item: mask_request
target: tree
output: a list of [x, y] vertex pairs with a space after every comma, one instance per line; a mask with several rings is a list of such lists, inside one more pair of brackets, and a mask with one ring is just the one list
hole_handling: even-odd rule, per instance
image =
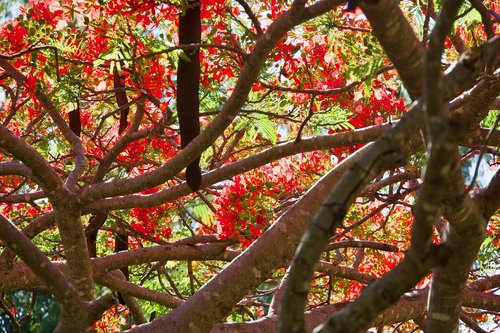
[[[500, 39], [495, 36], [496, 2], [460, 1], [398, 3], [393, 0], [366, 0], [345, 10], [343, 1], [321, 0], [311, 3], [302, 0], [258, 2], [237, 1], [29, 0], [20, 15], [0, 27], [0, 85], [3, 91], [0, 133], [0, 186], [1, 292], [10, 291], [0, 304], [14, 327], [21, 331], [23, 323], [11, 291], [51, 293], [61, 308], [56, 332], [112, 331], [155, 332], [309, 332], [358, 332], [390, 326], [399, 331], [455, 332], [460, 320], [477, 333], [498, 325], [500, 306], [498, 264], [500, 181], [498, 170], [498, 75]], [[490, 176], [479, 177], [479, 169], [488, 169]]]

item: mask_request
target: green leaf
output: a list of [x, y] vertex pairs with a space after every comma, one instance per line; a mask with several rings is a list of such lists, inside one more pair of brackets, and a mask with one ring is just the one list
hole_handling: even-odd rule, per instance
[[353, 125], [347, 121], [345, 122], [343, 122], [339, 124], [340, 127], [348, 130], [353, 130], [355, 129], [354, 125]]
[[185, 52], [181, 52], [179, 55], [180, 58], [187, 62], [191, 63], [191, 59], [189, 57]]
[[244, 128], [248, 123], [247, 121], [242, 121], [241, 118], [237, 118], [238, 121], [235, 121], [234, 130], [234, 131], [238, 131]]
[[97, 67], [104, 63], [106, 61], [103, 59], [100, 58], [96, 59], [93, 63], [93, 67]]
[[415, 26], [416, 24], [417, 31], [422, 31], [424, 25], [425, 17], [420, 7], [418, 6], [414, 6], [410, 11], [414, 20]]
[[264, 138], [268, 140], [274, 145], [277, 141], [276, 130], [272, 122], [268, 119], [263, 117], [263, 118], [258, 119], [255, 123], [256, 126], [258, 131]]
[[114, 61], [110, 62], [109, 73], [111, 75], [113, 74], [115, 65], [115, 63], [117, 62]]
[[212, 210], [205, 204], [201, 204], [199, 205], [194, 207], [193, 210], [194, 215], [201, 220], [204, 224], [208, 224], [208, 225], [212, 224], [215, 220], [215, 216]]

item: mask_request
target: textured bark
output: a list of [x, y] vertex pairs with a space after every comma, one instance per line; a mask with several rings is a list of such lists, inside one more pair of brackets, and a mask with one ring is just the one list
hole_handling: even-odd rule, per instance
[[379, 0], [377, 1], [367, 1], [361, 2], [361, 8], [368, 19], [373, 29], [373, 33], [396, 68], [411, 98], [415, 100], [419, 98], [423, 92], [423, 82], [422, 78], [424, 55], [425, 51], [421, 43], [417, 38], [414, 31], [400, 9], [396, 0]]
[[[211, 260], [232, 261], [240, 252], [229, 250], [225, 250], [227, 243], [215, 243], [213, 244], [188, 245], [184, 244], [167, 245], [131, 250], [99, 258], [92, 259], [93, 275], [98, 279], [110, 272], [124, 267], [159, 261], [177, 260], [179, 261], [183, 260], [202, 261]], [[47, 290], [42, 281], [23, 263], [16, 263], [9, 271], [2, 271], [0, 278], [0, 292], [16, 289], [22, 289]], [[68, 269], [66, 264], [62, 262], [54, 262], [51, 264], [66, 276], [68, 273]]]
[[[485, 223], [475, 210], [469, 196], [463, 187], [464, 181], [461, 173], [456, 136], [461, 130], [459, 125], [447, 122], [443, 108], [443, 93], [441, 75], [441, 60], [444, 49], [445, 38], [453, 25], [454, 19], [462, 2], [461, 0], [447, 0], [444, 4], [430, 37], [428, 50], [426, 54], [424, 77], [425, 91], [424, 95], [427, 114], [427, 124], [430, 133], [431, 157], [425, 174], [423, 190], [429, 187], [429, 192], [421, 191], [419, 201], [424, 201], [419, 211], [424, 211], [427, 216], [428, 232], [432, 233], [432, 225], [437, 217], [445, 187], [452, 193], [448, 201], [446, 218], [450, 224], [443, 234], [443, 243], [452, 249], [452, 254], [448, 260], [434, 270], [429, 298], [426, 331], [430, 333], [448, 333], [457, 332], [463, 292], [470, 268], [477, 255], [485, 234]], [[426, 245], [422, 243], [422, 232], [412, 235], [412, 244], [420, 245], [424, 249]], [[431, 241], [431, 234], [426, 238]]]
[[215, 243], [211, 244], [192, 245], [178, 244], [173, 244], [153, 247], [141, 248], [122, 252], [93, 260], [94, 274], [98, 276], [117, 269], [124, 267], [146, 263], [153, 261], [182, 260], [229, 260], [235, 257], [230, 253], [225, 251], [227, 243]]
[[[405, 295], [396, 303], [384, 311], [372, 321], [368, 325], [372, 327], [378, 327], [386, 325], [395, 324], [417, 319], [423, 317], [426, 311], [426, 304], [428, 296], [428, 290], [424, 289]], [[243, 323], [226, 323], [216, 325], [209, 333], [276, 333], [277, 316], [268, 316], [259, 320]], [[305, 322], [306, 332], [311, 332], [314, 328], [339, 311], [346, 307], [350, 303], [337, 303], [314, 309], [305, 313]], [[493, 308], [500, 309], [499, 305], [495, 305], [500, 300], [499, 296], [492, 294], [483, 295], [481, 292], [465, 290], [464, 301], [464, 306], [474, 307], [480, 309], [494, 311]], [[486, 279], [481, 281], [488, 284], [490, 279]]]
[[[429, 300], [429, 322], [427, 326], [430, 332], [452, 332], [457, 329], [459, 316], [464, 299], [464, 291], [470, 270], [485, 236], [485, 227], [494, 210], [480, 210], [482, 200], [480, 195], [472, 200], [463, 185], [464, 181], [460, 169], [456, 168], [450, 176], [454, 180], [448, 187], [447, 194], [444, 201], [444, 215], [448, 221], [444, 236], [445, 242], [453, 251], [452, 255], [446, 263], [434, 271]], [[486, 189], [481, 192], [485, 194], [498, 193], [498, 176], [496, 175]], [[498, 208], [499, 200], [487, 195], [488, 201]], [[486, 285], [482, 288], [489, 289]]]
[[127, 302], [127, 298], [125, 295], [129, 296], [133, 296], [159, 304], [166, 307], [173, 308], [180, 306], [183, 302], [182, 300], [178, 298], [159, 291], [151, 290], [126, 281], [124, 276], [117, 274], [120, 271], [114, 271], [97, 279], [97, 282], [107, 287], [124, 295], [124, 300]]
[[93, 300], [93, 289], [94, 283], [92, 270], [89, 253], [87, 246], [87, 241], [81, 219], [81, 215], [79, 206], [75, 197], [69, 196], [68, 200], [55, 206], [56, 222], [61, 235], [62, 244], [64, 248], [68, 269], [68, 275], [78, 292], [79, 297], [87, 301]]

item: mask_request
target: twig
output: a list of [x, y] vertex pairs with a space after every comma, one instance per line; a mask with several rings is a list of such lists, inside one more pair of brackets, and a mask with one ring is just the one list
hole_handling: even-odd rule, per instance
[[467, 189], [468, 192], [471, 191], [472, 187], [474, 184], [478, 175], [480, 164], [481, 161], [486, 149], [487, 143], [492, 134], [495, 130], [499, 122], [500, 118], [500, 114], [498, 114], [493, 125], [484, 140], [476, 165], [472, 179]]

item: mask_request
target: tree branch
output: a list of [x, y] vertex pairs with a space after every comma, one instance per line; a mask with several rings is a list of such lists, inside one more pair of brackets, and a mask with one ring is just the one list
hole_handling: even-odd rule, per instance
[[245, 0], [236, 0], [243, 8], [245, 12], [248, 16], [252, 22], [256, 30], [257, 34], [257, 36], [263, 35], [264, 33], [261, 26], [259, 21], [255, 14], [253, 12], [251, 8]]
[[163, 292], [160, 292], [139, 286], [120, 278], [113, 273], [117, 272], [111, 272], [97, 279], [97, 282], [111, 289], [124, 295], [128, 295], [160, 304], [166, 307], [171, 308], [175, 308], [181, 305], [183, 302], [182, 300], [176, 297], [167, 294]]
[[27, 167], [24, 164], [15, 162], [3, 162], [1, 163], [0, 164], [0, 176], [11, 175], [17, 175], [22, 176], [26, 178], [29, 178], [33, 176], [32, 171]]
[[61, 306], [62, 318], [60, 322], [60, 327], [70, 327], [79, 331], [87, 328], [90, 324], [88, 316], [89, 312], [86, 303], [82, 302], [73, 285], [68, 280], [28, 238], [23, 234], [7, 219], [2, 215], [0, 215], [0, 235], [5, 244], [17, 254], [43, 282], [48, 289], [55, 297]]
[[213, 244], [193, 245], [173, 244], [151, 247], [134, 249], [134, 250], [123, 251], [103, 257], [93, 259], [94, 275], [99, 276], [123, 267], [156, 261], [177, 260], [230, 260], [235, 257], [229, 252], [226, 252], [227, 243], [211, 243]]
[[[370, 322], [368, 326], [377, 327], [404, 322], [421, 317], [425, 314], [428, 289], [422, 289], [406, 294], [401, 297], [399, 301], [384, 311]], [[224, 323], [216, 325], [209, 333], [252, 333], [256, 332], [263, 333], [275, 333], [276, 329], [277, 319], [276, 315], [271, 315], [256, 321], [241, 323]], [[346, 302], [323, 306], [312, 310], [305, 313], [305, 321], [306, 331], [309, 332], [315, 327], [345, 307], [350, 303]], [[473, 292], [465, 291], [464, 306], [475, 307], [479, 309], [491, 309], [495, 301], [489, 299], [490, 293], [485, 298], [480, 292]], [[484, 300], [483, 307], [479, 304]], [[496, 298], [500, 298], [500, 296], [494, 295]]]
[[376, 280], [377, 278], [371, 275], [362, 273], [355, 269], [350, 267], [335, 265], [331, 263], [325, 262], [319, 262], [316, 266], [316, 270], [336, 277], [352, 280], [360, 282], [364, 284], [368, 284]]
[[415, 100], [419, 98], [423, 92], [423, 83], [421, 75], [423, 71], [424, 49], [421, 43], [417, 38], [412, 28], [400, 9], [396, 0], [379, 0], [377, 1], [362, 1], [360, 5], [361, 8], [371, 24], [373, 33], [396, 68], [411, 98]]
[[400, 251], [398, 247], [394, 245], [390, 244], [381, 243], [372, 241], [354, 240], [352, 241], [342, 241], [330, 243], [327, 248], [327, 251], [330, 251], [341, 248], [368, 248], [376, 250], [392, 252], [398, 252]]
[[64, 184], [50, 165], [40, 154], [23, 140], [18, 137], [5, 127], [0, 124], [0, 146], [2, 147], [21, 161], [30, 169], [36, 182], [40, 184], [46, 194], [51, 200], [56, 201], [60, 198], [61, 192], [65, 193]]

